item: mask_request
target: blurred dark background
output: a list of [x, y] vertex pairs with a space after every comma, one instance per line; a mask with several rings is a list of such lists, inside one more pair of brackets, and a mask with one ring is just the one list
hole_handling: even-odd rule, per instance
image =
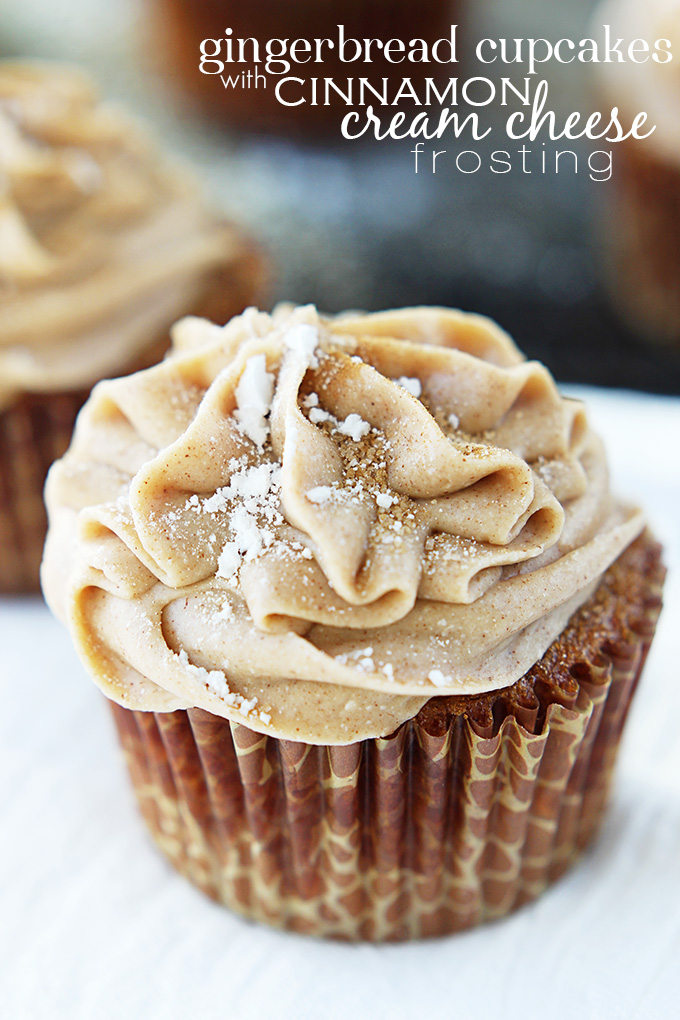
[[[222, 88], [218, 81], [198, 76], [198, 52], [188, 30], [172, 36], [173, 11], [182, 0], [60, 0], [6, 0], [0, 11], [0, 56], [65, 60], [80, 64], [97, 75], [103, 94], [127, 102], [173, 150], [194, 162], [217, 202], [255, 234], [270, 255], [274, 268], [272, 298], [315, 303], [325, 311], [427, 303], [457, 306], [491, 315], [507, 328], [527, 354], [543, 359], [560, 380], [672, 393], [680, 393], [680, 345], [653, 344], [637, 335], [614, 308], [603, 285], [604, 216], [616, 177], [607, 183], [590, 181], [586, 166], [588, 152], [600, 144], [566, 143], [579, 154], [581, 172], [522, 174], [518, 160], [508, 175], [491, 174], [486, 157], [479, 173], [464, 175], [455, 170], [455, 149], [510, 149], [504, 135], [494, 132], [490, 142], [455, 142], [448, 135], [435, 147], [448, 150], [436, 173], [413, 171], [412, 141], [371, 143], [342, 141], [339, 130], [340, 113], [317, 131], [257, 130], [247, 117], [210, 116], [192, 97], [180, 57], [189, 52], [200, 91]], [[461, 24], [463, 47], [483, 36], [583, 37], [593, 14], [593, 0], [548, 5], [537, 0], [489, 0], [484, 5], [460, 2], [445, 18]], [[587, 69], [545, 66], [551, 85], [551, 104], [559, 111], [597, 108], [597, 88]], [[251, 34], [230, 3], [217, 4], [216, 35], [231, 23], [235, 35]], [[452, 75], [490, 74], [467, 59]], [[403, 12], [417, 26], [418, 5], [408, 3]], [[279, 3], [282, 19], [295, 6]], [[395, 76], [409, 73], [396, 66]]]

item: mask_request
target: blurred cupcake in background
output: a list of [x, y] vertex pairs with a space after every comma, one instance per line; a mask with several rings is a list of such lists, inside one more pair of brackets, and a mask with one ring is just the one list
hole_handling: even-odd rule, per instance
[[180, 314], [210, 314], [223, 322], [254, 300], [260, 291], [262, 268], [255, 248], [223, 216], [207, 209], [196, 183], [155, 151], [137, 125], [117, 108], [100, 102], [90, 79], [70, 67], [13, 63], [0, 64], [0, 592], [36, 590], [46, 524], [41, 493], [48, 467], [67, 447], [76, 415], [94, 383], [103, 377], [128, 373], [157, 361], [168, 347], [168, 327]]
[[[244, 45], [244, 62], [239, 62], [238, 40], [257, 40], [262, 61], [267, 40], [283, 40], [290, 45], [295, 40], [310, 40], [311, 51], [299, 50], [300, 63], [293, 63], [288, 74], [304, 79], [333, 77], [341, 89], [347, 77], [365, 77], [380, 90], [384, 77], [400, 79], [407, 74], [415, 84], [426, 77], [450, 77], [450, 63], [397, 63], [387, 60], [378, 46], [371, 49], [371, 61], [340, 61], [337, 48], [338, 26], [343, 24], [346, 38], [408, 41], [414, 38], [423, 39], [429, 50], [438, 39], [451, 39], [451, 26], [457, 19], [458, 4], [453, 0], [367, 0], [348, 5], [341, 0], [293, 0], [289, 3], [267, 0], [248, 5], [229, 0], [161, 0], [153, 0], [151, 31], [174, 84], [180, 83], [183, 90], [210, 112], [239, 127], [298, 133], [313, 133], [333, 126], [348, 106], [334, 92], [327, 106], [323, 97], [313, 106], [309, 92], [298, 87], [294, 100], [306, 97], [301, 105], [285, 106], [277, 100], [274, 87], [283, 74], [264, 75], [264, 64], [252, 62], [253, 48], [251, 41]], [[253, 79], [243, 87], [223, 87], [218, 75], [210, 76], [199, 71], [202, 40], [221, 40], [220, 54], [209, 53], [225, 58], [229, 52], [227, 40], [231, 40], [234, 62], [228, 65], [224, 77], [259, 72], [257, 85]], [[336, 42], [335, 48], [325, 47], [321, 50], [322, 62], [315, 62], [314, 39], [329, 39]], [[441, 56], [446, 59], [447, 45], [441, 47]], [[347, 47], [348, 58], [355, 54], [352, 46]]]
[[[648, 120], [642, 131], [656, 125], [652, 135], [642, 140], [629, 139], [615, 146], [613, 187], [605, 222], [605, 247], [609, 285], [616, 306], [636, 332], [655, 342], [680, 346], [680, 0], [655, 0], [643, 5], [631, 0], [608, 0], [597, 10], [593, 25], [611, 24], [613, 36], [626, 39], [626, 45], [636, 39], [648, 41], [650, 52], [646, 62], [603, 63], [598, 65], [600, 95], [606, 108], [618, 106], [627, 126], [638, 112], [647, 112]], [[654, 47], [656, 40], [668, 40], [673, 60], [668, 60], [667, 44], [657, 51]], [[636, 58], [641, 61], [645, 55], [640, 48]]]

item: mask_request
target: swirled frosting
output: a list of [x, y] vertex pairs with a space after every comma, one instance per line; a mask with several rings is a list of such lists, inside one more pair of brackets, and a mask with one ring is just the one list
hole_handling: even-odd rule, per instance
[[579, 402], [562, 398], [545, 367], [524, 359], [509, 337], [488, 319], [435, 308], [324, 318], [312, 307], [283, 307], [270, 316], [251, 309], [222, 328], [198, 319], [182, 319], [174, 329], [175, 352], [160, 365], [125, 379], [99, 383], [80, 417], [71, 449], [53, 468], [46, 487], [50, 524], [42, 578], [49, 604], [69, 625], [87, 669], [110, 698], [131, 708], [163, 711], [195, 705], [284, 738], [335, 744], [389, 733], [437, 694], [473, 694], [510, 685], [538, 659], [593, 590], [604, 571], [643, 528], [640, 512], [618, 505], [609, 494], [605, 456]]
[[118, 373], [191, 305], [212, 269], [229, 265], [242, 250], [238, 233], [205, 209], [194, 181], [159, 157], [133, 121], [113, 106], [99, 102], [90, 80], [75, 70], [48, 65], [0, 63], [0, 410], [21, 393], [85, 387], [104, 375]]

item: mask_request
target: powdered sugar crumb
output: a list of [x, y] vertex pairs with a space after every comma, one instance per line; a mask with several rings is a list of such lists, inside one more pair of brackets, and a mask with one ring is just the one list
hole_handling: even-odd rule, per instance
[[357, 443], [370, 432], [371, 426], [366, 422], [356, 413], [352, 413], [346, 417], [344, 421], [337, 426], [337, 430], [340, 434], [349, 436]]
[[383, 509], [388, 509], [397, 501], [398, 497], [389, 493], [376, 493], [375, 498], [376, 504]]
[[417, 398], [421, 397], [422, 391], [422, 384], [419, 378], [402, 376], [395, 380], [400, 386], [408, 391], [412, 395]]
[[444, 675], [441, 670], [433, 669], [428, 673], [428, 678], [435, 687], [442, 687], [449, 686], [452, 682], [452, 677]]
[[264, 462], [258, 465], [242, 468], [233, 475], [228, 486], [218, 489], [213, 496], [204, 501], [201, 510], [206, 513], [228, 513], [231, 537], [224, 545], [218, 559], [217, 575], [228, 580], [233, 578], [243, 562], [255, 559], [274, 544], [276, 538], [275, 527], [283, 523], [283, 516], [280, 510], [279, 498], [282, 469], [278, 463]]
[[270, 714], [257, 709], [258, 699], [255, 697], [248, 699], [237, 693], [230, 690], [225, 673], [219, 670], [209, 670], [191, 663], [186, 650], [182, 649], [176, 655], [183, 668], [195, 678], [204, 684], [206, 688], [219, 696], [226, 705], [245, 717], [253, 717], [260, 720], [265, 726], [272, 720]]
[[313, 406], [309, 412], [309, 420], [314, 424], [318, 424], [327, 421], [332, 417], [330, 413], [319, 407]]
[[234, 416], [247, 436], [261, 449], [269, 435], [269, 425], [266, 419], [271, 409], [274, 385], [274, 376], [267, 372], [265, 354], [258, 354], [250, 357], [247, 361], [245, 367], [235, 391], [237, 406]]
[[359, 414], [351, 413], [341, 422], [332, 414], [318, 405], [318, 394], [311, 394], [302, 401], [303, 405], [308, 411], [309, 421], [313, 424], [321, 424], [327, 422], [331, 422], [334, 431], [350, 438], [355, 442], [359, 441], [371, 432], [371, 425], [363, 420]]
[[234, 616], [234, 611], [231, 603], [226, 599], [219, 610], [214, 614], [218, 619], [231, 620]]
[[332, 497], [332, 489], [328, 486], [318, 486], [307, 491], [306, 497], [309, 501], [315, 504], [324, 504]]
[[303, 357], [308, 367], [317, 368], [319, 363], [315, 352], [319, 342], [318, 330], [313, 325], [301, 324], [292, 327], [285, 332], [283, 339], [285, 346], [290, 350], [294, 351]]
[[355, 663], [361, 670], [373, 672], [375, 668], [373, 660], [373, 647], [369, 646], [363, 649], [355, 649], [350, 652], [338, 654], [334, 656], [335, 661], [341, 665], [345, 665]]
[[226, 579], [231, 578], [238, 570], [241, 564], [242, 558], [237, 542], [226, 542], [218, 559], [217, 575]]

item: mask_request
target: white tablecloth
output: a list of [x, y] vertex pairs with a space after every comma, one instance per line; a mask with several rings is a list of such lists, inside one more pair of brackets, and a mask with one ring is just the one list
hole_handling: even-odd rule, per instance
[[624, 740], [613, 804], [602, 838], [580, 866], [541, 899], [508, 920], [464, 935], [425, 943], [382, 947], [326, 944], [253, 926], [210, 903], [171, 870], [151, 846], [136, 812], [105, 705], [79, 665], [65, 633], [38, 599], [0, 600], [0, 1015], [10, 1020], [225, 1019], [335, 1020], [436, 1015], [459, 1020], [475, 1017], [656, 1020], [678, 1016], [680, 940], [680, 480], [680, 400], [589, 391], [592, 413], [608, 444], [617, 489], [644, 502], [671, 569], [661, 624]]

